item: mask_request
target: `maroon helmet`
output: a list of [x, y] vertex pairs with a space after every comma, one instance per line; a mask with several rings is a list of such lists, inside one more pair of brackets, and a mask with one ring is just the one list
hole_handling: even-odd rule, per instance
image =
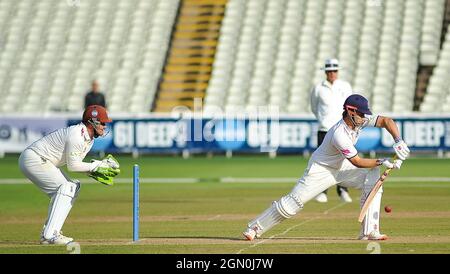
[[86, 121], [92, 120], [93, 122], [108, 123], [112, 122], [112, 121], [109, 117], [106, 110], [103, 106], [97, 105], [91, 105], [87, 107], [83, 113], [83, 119], [82, 117], [83, 122], [88, 122]]

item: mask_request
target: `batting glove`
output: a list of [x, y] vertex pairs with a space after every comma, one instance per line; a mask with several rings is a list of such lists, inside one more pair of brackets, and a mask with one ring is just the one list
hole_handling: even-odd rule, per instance
[[410, 150], [407, 145], [403, 140], [398, 140], [393, 146], [397, 156], [400, 160], [404, 160], [408, 158], [410, 153]]
[[400, 169], [403, 161], [398, 159], [393, 161], [392, 163], [390, 159], [378, 159], [377, 161], [378, 165], [384, 165], [386, 167], [390, 169]]

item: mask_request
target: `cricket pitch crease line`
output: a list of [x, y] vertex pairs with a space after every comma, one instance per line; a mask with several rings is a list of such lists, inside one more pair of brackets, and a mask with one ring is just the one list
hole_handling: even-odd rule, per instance
[[[242, 249], [237, 252], [236, 254], [240, 254], [244, 251], [255, 247], [268, 241], [284, 235], [295, 228], [299, 227], [307, 223], [311, 222], [315, 220], [320, 219], [320, 216], [316, 216], [318, 217], [311, 218], [293, 226], [287, 229], [281, 233], [272, 235], [272, 236], [266, 239], [259, 241], [256, 243], [248, 247]], [[347, 203], [343, 202], [323, 212], [324, 216], [325, 215], [334, 210], [341, 207]]]
[[[242, 177], [228, 177], [206, 178], [151, 178], [141, 177], [139, 181], [142, 183], [199, 183], [207, 182], [228, 183], [293, 183], [297, 182], [298, 178], [282, 177], [266, 178], [250, 177], [246, 178]], [[427, 183], [434, 182], [450, 182], [450, 177], [393, 177], [388, 179], [391, 182], [423, 182]], [[26, 184], [30, 183], [26, 178], [0, 178], [0, 184]], [[116, 178], [114, 183], [123, 184], [132, 183], [132, 178]], [[79, 180], [83, 183], [96, 183], [95, 181], [89, 178], [82, 178]]]

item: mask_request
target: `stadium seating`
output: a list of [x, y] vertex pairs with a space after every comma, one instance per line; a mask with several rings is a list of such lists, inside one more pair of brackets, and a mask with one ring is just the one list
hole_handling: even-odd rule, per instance
[[422, 39], [420, 45], [420, 63], [424, 65], [436, 65], [440, 48], [441, 36], [441, 32], [444, 12], [444, 8], [443, 10], [445, 0], [437, 0], [433, 1], [424, 1], [425, 8], [425, 12], [422, 27]]
[[434, 70], [430, 80], [424, 100], [420, 108], [421, 112], [450, 112], [450, 77], [449, 79], [450, 71], [450, 26], [449, 24], [443, 46], [440, 52], [436, 68]]
[[[291, 78], [286, 80], [291, 83], [290, 88], [287, 92], [289, 97], [287, 112], [294, 113], [306, 113], [310, 109], [309, 102], [309, 93], [312, 86], [312, 80], [315, 72], [318, 68], [316, 65], [317, 61], [317, 52], [320, 47], [320, 32], [319, 30], [323, 15], [322, 11], [325, 9], [325, 1], [307, 1], [304, 5], [304, 13], [302, 17], [302, 27], [297, 45], [293, 44], [292, 45], [296, 50], [296, 58], [293, 59], [294, 63], [294, 70], [292, 74], [287, 74]], [[294, 22], [291, 21], [286, 23], [294, 27]]]
[[[361, 93], [369, 98], [375, 112], [409, 112], [413, 110], [415, 86], [419, 61], [424, 64], [429, 64], [435, 54], [439, 52], [439, 44], [444, 1], [405, 0], [393, 1], [375, 1], [341, 0], [329, 1], [277, 0], [252, 1], [230, 0], [226, 12], [211, 80], [206, 94], [205, 111], [223, 106], [223, 101], [227, 109], [272, 105], [278, 106], [281, 112], [296, 113], [309, 113], [309, 94], [312, 87], [324, 78], [324, 72], [320, 69], [326, 58], [337, 57], [341, 62], [343, 68], [340, 72], [340, 77], [350, 82], [356, 92]], [[432, 32], [428, 33], [429, 28], [433, 28]]]
[[83, 107], [84, 96], [90, 87], [91, 80], [99, 80], [101, 90], [105, 93], [110, 111], [118, 112], [147, 112], [151, 106], [164, 62], [172, 28], [175, 18], [179, 0], [120, 0], [114, 1], [106, 0], [90, 1], [76, 0], [70, 1], [48, 0], [33, 1], [21, 0], [1, 0], [0, 5], [0, 31], [6, 34], [5, 46], [0, 55], [0, 91], [5, 101], [0, 108], [0, 112], [44, 112], [54, 110], [80, 111]]
[[[177, 103], [191, 107], [193, 97], [204, 97], [204, 112], [213, 112], [218, 108], [233, 111], [271, 105], [277, 106], [282, 113], [310, 113], [309, 99], [311, 88], [325, 77], [322, 67], [325, 59], [335, 57], [341, 61], [340, 78], [349, 81], [355, 91], [368, 97], [375, 112], [407, 113], [413, 110], [418, 69], [425, 66], [433, 73], [420, 111], [448, 111], [441, 99], [448, 95], [449, 49], [449, 38], [442, 39], [442, 28], [446, 25], [445, 4], [449, 7], [448, 0], [366, 0], [220, 0], [220, 7], [212, 7], [211, 0], [104, 0], [93, 1], [73, 0], [68, 1], [52, 0], [1, 0], [0, 5], [0, 58], [0, 94], [4, 102], [0, 108], [1, 113], [18, 112], [80, 111], [83, 107], [83, 100], [92, 80], [98, 79], [101, 90], [105, 93], [110, 111], [135, 113], [148, 112], [154, 104], [154, 111], [170, 111]], [[203, 24], [201, 32], [197, 31], [198, 24], [182, 24], [183, 12], [213, 21], [215, 27], [220, 29], [220, 36], [208, 34], [203, 30], [207, 24]], [[191, 48], [185, 44], [188, 39], [196, 40], [214, 37], [207, 49]], [[181, 9], [185, 3], [198, 8]]]
[[422, 1], [406, 1], [404, 8], [403, 30], [399, 37], [399, 50], [396, 73], [396, 77], [393, 100], [393, 107], [391, 111], [399, 113], [405, 112], [409, 112], [413, 110], [416, 83], [419, 64], [419, 47], [421, 35], [420, 30], [423, 18], [424, 2]]

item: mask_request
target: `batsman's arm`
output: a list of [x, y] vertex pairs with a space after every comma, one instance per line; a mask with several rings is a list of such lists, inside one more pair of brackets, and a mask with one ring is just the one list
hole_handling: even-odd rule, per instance
[[353, 165], [359, 168], [373, 168], [382, 164], [379, 159], [377, 159], [363, 158], [358, 155], [348, 159]]
[[397, 160], [397, 155], [394, 155], [393, 160], [392, 162], [390, 159], [376, 159], [362, 158], [357, 155], [356, 156], [349, 159], [350, 162], [354, 165], [359, 168], [372, 168], [378, 166], [384, 165], [386, 167], [390, 169], [394, 168], [396, 169], [400, 169], [402, 162], [401, 160]]
[[398, 158], [403, 161], [407, 159], [410, 155], [410, 150], [407, 145], [402, 139], [398, 128], [396, 124], [393, 119], [387, 117], [379, 116], [376, 125], [378, 127], [384, 128], [390, 133], [393, 138], [395, 142], [393, 146], [393, 147]]
[[391, 135], [396, 142], [401, 139], [400, 135], [399, 130], [395, 122], [392, 118], [382, 116], [378, 116], [377, 122], [376, 123], [376, 127], [383, 128], [385, 128]]

